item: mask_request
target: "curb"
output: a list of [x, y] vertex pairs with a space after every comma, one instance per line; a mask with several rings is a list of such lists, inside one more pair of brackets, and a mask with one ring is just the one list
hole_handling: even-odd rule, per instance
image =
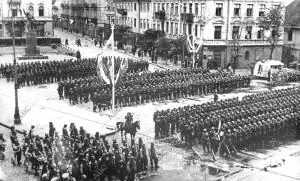
[[[12, 126], [9, 126], [5, 124], [0, 122], [0, 125], [8, 129], [11, 129]], [[16, 129], [16, 132], [20, 133], [18, 134], [23, 134], [24, 136], [24, 132], [20, 131]]]

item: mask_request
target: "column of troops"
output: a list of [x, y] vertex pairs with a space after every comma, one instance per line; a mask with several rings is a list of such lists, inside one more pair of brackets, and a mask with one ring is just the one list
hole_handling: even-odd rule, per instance
[[[206, 69], [198, 68], [194, 69], [186, 69], [157, 71], [152, 73], [146, 72], [139, 74], [135, 73], [131, 74], [127, 74], [121, 77], [121, 81], [117, 83], [115, 91], [115, 103], [116, 107], [120, 107], [132, 105], [141, 104], [152, 101], [170, 100], [185, 97], [196, 95], [201, 95], [211, 93], [224, 93], [239, 88], [250, 87], [251, 76], [246, 76], [234, 75], [223, 72], [211, 73]], [[61, 82], [58, 87], [58, 92], [60, 99], [69, 99], [70, 104], [74, 104], [86, 102], [90, 100], [93, 102], [93, 111], [99, 111], [111, 108], [111, 86], [103, 83], [96, 76], [88, 78], [72, 80]]]
[[155, 124], [155, 138], [164, 138], [176, 133], [180, 133], [182, 141], [185, 141], [190, 147], [198, 142], [202, 143], [204, 152], [210, 151], [214, 154], [219, 151], [221, 155], [229, 155], [239, 150], [246, 148], [254, 149], [265, 144], [270, 140], [277, 140], [286, 137], [294, 136], [295, 130], [298, 139], [300, 136], [300, 88], [290, 88], [286, 89], [244, 96], [242, 100], [235, 98], [223, 100], [215, 102], [209, 102], [201, 105], [185, 106], [180, 108], [164, 110], [155, 112], [153, 117]]
[[[29, 62], [25, 62], [17, 64], [18, 76], [18, 82], [19, 86], [31, 86], [62, 81], [75, 79], [88, 77], [97, 75], [96, 69], [97, 69], [97, 58], [89, 58], [87, 59], [80, 59], [75, 60], [71, 59], [60, 61], [45, 61]], [[127, 72], [138, 72], [148, 70], [149, 63], [145, 61], [135, 61], [129, 58], [128, 63], [128, 68]], [[8, 81], [14, 78], [14, 68], [13, 64], [0, 64], [0, 76], [7, 79]], [[119, 68], [121, 61], [115, 60], [115, 69]]]
[[33, 125], [29, 132], [24, 134], [23, 142], [19, 142], [16, 130], [12, 126], [10, 138], [15, 155], [12, 162], [15, 166], [21, 166], [24, 159], [25, 171], [29, 173], [33, 173], [41, 178], [42, 181], [58, 180], [71, 181], [81, 181], [110, 180], [135, 181], [135, 173], [158, 167], [158, 158], [155, 150], [154, 143], [151, 143], [149, 150], [141, 138], [136, 143], [133, 139], [129, 144], [125, 140], [119, 143], [114, 139], [110, 145], [108, 140], [98, 132], [93, 136], [86, 132], [83, 127], [77, 128], [73, 122], [70, 126], [64, 125], [62, 131], [62, 135], [59, 134], [51, 121], [49, 124], [49, 133], [46, 133], [44, 137], [35, 134]]

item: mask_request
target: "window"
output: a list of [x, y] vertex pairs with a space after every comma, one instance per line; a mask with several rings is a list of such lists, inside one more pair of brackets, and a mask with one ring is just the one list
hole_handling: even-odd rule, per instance
[[150, 3], [147, 3], [147, 12], [150, 12]]
[[252, 26], [246, 26], [246, 32], [245, 39], [252, 39]]
[[136, 11], [136, 3], [134, 3], [134, 11]]
[[249, 17], [253, 16], [253, 4], [247, 4], [247, 16]]
[[217, 3], [216, 6], [216, 14], [214, 15], [218, 16], [222, 16], [222, 14], [223, 4], [221, 3]]
[[171, 10], [170, 14], [174, 14], [174, 3], [171, 3]]
[[183, 34], [186, 34], [186, 25], [187, 24], [183, 23]]
[[178, 34], [178, 23], [175, 23], [175, 34]]
[[200, 13], [197, 11], [199, 11], [198, 8], [198, 3], [195, 3], [195, 10], [194, 14], [197, 15]]
[[177, 14], [179, 14], [178, 8], [178, 4], [176, 4], [175, 9], [175, 14], [179, 15]]
[[232, 39], [239, 39], [240, 38], [239, 35], [239, 31], [240, 27], [238, 26], [233, 26], [232, 33]]
[[234, 4], [234, 16], [239, 17], [240, 15], [241, 8], [241, 4]]
[[220, 26], [215, 26], [214, 33], [214, 39], [221, 39], [221, 33], [222, 27]]
[[45, 7], [41, 6], [39, 8], [39, 16], [44, 16], [44, 8]]
[[13, 17], [17, 17], [18, 16], [17, 9], [12, 9], [12, 15]]
[[201, 3], [201, 16], [205, 16], [205, 4], [203, 3]]
[[166, 33], [169, 33], [169, 22], [166, 22]]
[[245, 60], [249, 61], [249, 51], [246, 51], [245, 54]]
[[184, 3], [183, 8], [183, 13], [186, 13], [186, 3]]
[[157, 12], [156, 9], [156, 3], [154, 3], [153, 6], [153, 11], [156, 12]]
[[192, 33], [192, 24], [188, 24], [188, 34], [191, 35]]
[[30, 15], [34, 16], [34, 10], [33, 6], [29, 6], [28, 9], [28, 13], [29, 11]]
[[165, 9], [164, 5], [166, 4], [162, 3], [162, 8], [163, 12]]
[[153, 28], [155, 31], [156, 27], [156, 24], [154, 22], [153, 24]]
[[157, 3], [157, 11], [160, 11], [160, 3]]
[[189, 13], [192, 13], [192, 9], [193, 5], [192, 3], [189, 3]]
[[293, 39], [293, 30], [290, 29], [288, 32], [288, 41], [292, 41]]
[[134, 18], [134, 27], [136, 27], [136, 18]]
[[198, 37], [198, 25], [195, 25], [195, 36]]
[[264, 4], [260, 4], [259, 13], [259, 17], [265, 16], [264, 15], [266, 7], [266, 5]]
[[169, 13], [169, 3], [166, 3], [166, 12]]
[[174, 24], [175, 23], [171, 22], [170, 33], [170, 34], [174, 34], [173, 29]]
[[262, 39], [263, 38], [263, 34], [264, 32], [263, 27], [259, 27], [258, 34], [257, 35], [257, 39]]
[[160, 25], [160, 23], [157, 23], [157, 30], [161, 30]]
[[149, 20], [147, 20], [147, 29], [151, 28], [149, 26]]

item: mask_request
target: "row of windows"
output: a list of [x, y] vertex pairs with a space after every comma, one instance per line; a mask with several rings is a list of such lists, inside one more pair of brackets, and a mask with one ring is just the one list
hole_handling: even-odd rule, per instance
[[[241, 30], [240, 26], [233, 26], [232, 31], [232, 39], [241, 39], [242, 37]], [[214, 39], [222, 39], [221, 33], [222, 31], [222, 26], [215, 26], [214, 29]], [[245, 39], [252, 39], [252, 26], [246, 26], [245, 30]], [[259, 27], [257, 34], [257, 39], [262, 39], [264, 35], [264, 31], [262, 27]]]
[[[44, 16], [44, 8], [45, 7], [41, 6], [38, 8], [39, 16]], [[28, 8], [28, 12], [33, 16], [34, 16], [34, 10], [33, 6], [29, 6]], [[13, 16], [17, 16], [17, 14], [14, 15], [14, 10], [13, 12]]]
[[[223, 3], [217, 3], [216, 5], [215, 16], [223, 16]], [[241, 15], [241, 4], [234, 4], [234, 7], [233, 16], [238, 17], [242, 16]], [[247, 4], [246, 15], [248, 17], [252, 17], [253, 15], [253, 6], [255, 5], [251, 4]], [[264, 13], [266, 9], [266, 5], [264, 4], [260, 4], [259, 11], [259, 17], [264, 16]]]

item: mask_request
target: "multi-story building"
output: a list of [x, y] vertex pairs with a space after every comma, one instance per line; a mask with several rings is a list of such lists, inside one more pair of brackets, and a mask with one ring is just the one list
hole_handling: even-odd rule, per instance
[[284, 44], [288, 46], [290, 46], [292, 55], [294, 55], [295, 59], [300, 63], [300, 10], [299, 12], [300, 5], [300, 1], [298, 0], [296, 0], [294, 1], [286, 7], [286, 19], [287, 25], [284, 38]]
[[14, 20], [16, 25], [15, 28], [15, 33], [16, 37], [20, 37], [25, 36], [26, 26], [26, 22], [27, 20], [24, 14], [24, 11], [29, 13], [34, 16], [35, 20], [35, 28], [37, 32], [40, 37], [51, 35], [53, 34], [52, 15], [52, 0], [0, 0], [0, 37], [7, 37], [11, 36], [12, 30], [12, 17]]
[[[240, 36], [239, 38], [240, 50], [240, 60], [238, 63], [238, 68], [245, 68], [258, 59], [268, 59], [270, 52], [270, 43], [264, 37], [264, 33], [261, 27], [258, 26], [259, 17], [265, 13], [266, 8], [279, 5], [281, 3], [270, 0], [196, 0], [180, 0], [176, 1], [172, 0], [166, 0], [162, 1], [158, 0], [116, 0], [115, 4], [118, 14], [116, 23], [122, 25], [127, 25], [131, 26], [133, 32], [141, 33], [148, 28], [163, 30], [168, 38], [175, 38], [187, 34], [193, 34], [198, 38], [203, 40], [204, 58], [208, 63], [213, 64], [219, 67], [225, 67], [233, 61], [231, 44], [237, 31]], [[282, 48], [283, 41], [279, 40], [273, 54], [276, 59], [281, 60]]]
[[114, 16], [114, 10], [111, 2], [103, 0], [61, 0], [61, 6], [62, 8], [60, 26], [62, 28], [71, 30], [79, 33], [83, 33], [87, 35], [96, 36], [98, 31], [99, 30], [104, 27], [105, 24], [113, 20]]

